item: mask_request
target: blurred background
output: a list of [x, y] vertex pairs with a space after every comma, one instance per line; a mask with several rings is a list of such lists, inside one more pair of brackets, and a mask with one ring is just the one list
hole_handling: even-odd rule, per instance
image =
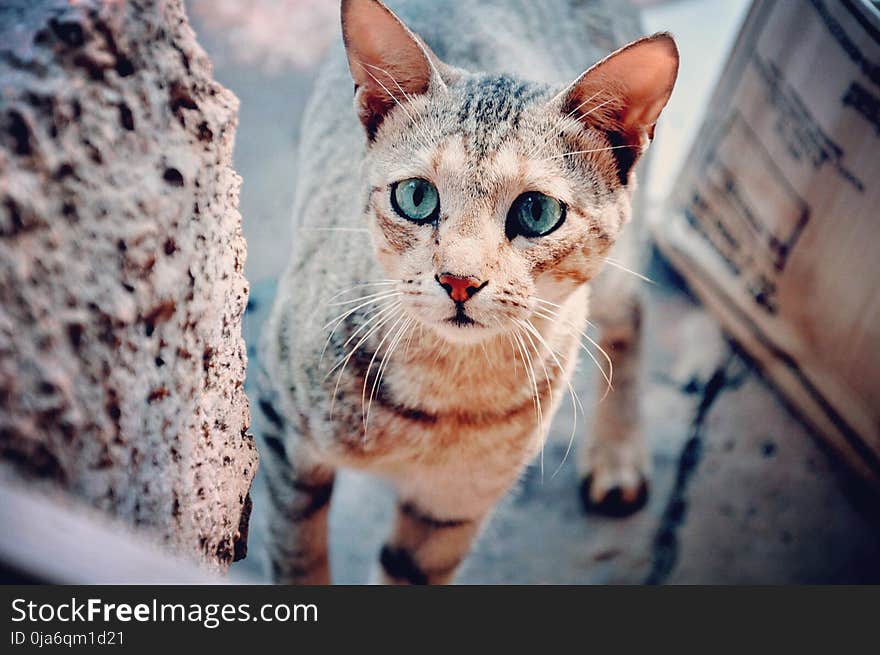
[[[654, 463], [651, 500], [643, 511], [625, 520], [585, 516], [579, 506], [573, 461], [565, 461], [556, 476], [550, 474], [563, 459], [572, 417], [564, 408], [557, 417], [545, 456], [547, 473], [531, 468], [492, 519], [460, 576], [464, 583], [753, 583], [880, 582], [880, 521], [875, 493], [804, 416], [790, 394], [781, 395], [752, 357], [730, 340], [719, 319], [692, 294], [690, 286], [655, 248], [646, 269], [649, 304], [646, 333], [648, 360], [643, 379], [645, 423]], [[339, 36], [336, 0], [186, 0], [192, 24], [213, 62], [216, 78], [242, 101], [233, 164], [243, 179], [241, 209], [248, 246], [246, 272], [252, 288], [243, 331], [253, 367], [257, 337], [292, 242], [291, 211], [297, 176], [297, 143], [302, 112], [324, 48]], [[710, 100], [751, 5], [748, 0], [642, 1], [645, 33], [669, 29], [675, 36], [681, 52], [680, 80], [659, 125], [646, 185], [647, 205], [656, 229], [691, 152], [699, 152]], [[389, 490], [358, 474], [345, 474], [334, 498], [331, 514], [331, 561], [337, 583], [365, 582], [391, 517]], [[248, 559], [234, 565], [233, 572], [261, 577], [264, 517], [261, 511], [262, 480], [257, 475]], [[592, 380], [583, 366], [576, 383], [584, 398], [592, 393]], [[803, 3], [801, 9], [824, 10], [823, 2]], [[880, 169], [860, 174], [871, 184]]]

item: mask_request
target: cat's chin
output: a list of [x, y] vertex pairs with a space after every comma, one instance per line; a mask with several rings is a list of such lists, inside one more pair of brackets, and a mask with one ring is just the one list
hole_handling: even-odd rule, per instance
[[448, 343], [463, 345], [471, 345], [479, 343], [496, 335], [498, 331], [483, 326], [476, 323], [458, 323], [450, 321], [442, 321], [444, 322], [430, 324], [430, 328], [435, 334]]

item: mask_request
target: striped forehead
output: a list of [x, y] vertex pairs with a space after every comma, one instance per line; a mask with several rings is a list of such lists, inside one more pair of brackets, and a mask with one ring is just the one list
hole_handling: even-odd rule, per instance
[[471, 158], [480, 159], [499, 149], [504, 140], [515, 135], [527, 110], [546, 96], [548, 87], [503, 75], [474, 75], [466, 77], [451, 89], [457, 104], [455, 131], [463, 136], [465, 146]]
[[505, 141], [498, 149], [488, 153], [481, 159], [475, 161], [466, 148], [464, 135], [451, 135], [434, 148], [429, 176], [441, 183], [452, 183], [472, 198], [481, 197], [490, 202], [496, 200], [499, 195], [508, 195], [512, 192], [539, 191], [566, 201], [571, 197], [571, 187], [565, 176], [561, 172], [557, 162], [531, 157], [524, 150], [521, 144], [514, 140]]
[[535, 145], [537, 136], [547, 131], [547, 113], [544, 108], [550, 95], [550, 87], [504, 75], [467, 75], [422, 107], [423, 129], [413, 131], [406, 158], [392, 152], [387, 153], [391, 177], [395, 179], [420, 176], [433, 180], [441, 186], [449, 183], [472, 199], [479, 198], [489, 201], [515, 187], [523, 191], [534, 190], [565, 200], [569, 189], [563, 160], [541, 159]]

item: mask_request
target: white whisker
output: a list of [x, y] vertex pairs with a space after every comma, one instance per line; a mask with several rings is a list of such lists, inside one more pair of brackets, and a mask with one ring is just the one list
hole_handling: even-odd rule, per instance
[[[324, 343], [319, 359], [319, 364], [322, 364], [327, 349], [336, 331], [345, 319], [351, 313], [349, 312], [333, 327]], [[370, 307], [364, 311], [363, 316], [364, 319], [368, 319], [377, 313], [382, 311], [393, 303], [393, 301], [389, 300], [385, 302], [381, 302], [382, 298], [376, 301], [382, 303], [375, 307]], [[349, 339], [343, 347], [351, 340]], [[354, 334], [358, 334], [357, 330]]]
[[[534, 297], [536, 301], [552, 307], [560, 309], [565, 309], [561, 305], [548, 301], [538, 297]], [[553, 314], [560, 320], [564, 320], [558, 314], [558, 312], [547, 310], [549, 313]], [[586, 324], [590, 327], [597, 327], [592, 322], [587, 319], [584, 319]], [[565, 324], [573, 326], [574, 328], [574, 325], [565, 319]]]
[[[587, 340], [602, 354], [608, 365], [608, 373], [606, 373], [604, 367], [601, 366], [595, 356], [585, 347], [583, 343], [578, 344], [590, 357], [599, 369], [606, 381], [607, 387], [605, 392], [599, 402], [604, 400], [613, 388], [612, 382], [613, 376], [613, 364], [611, 358], [597, 342], [571, 322], [560, 316], [558, 312], [548, 309], [537, 309], [532, 313], [551, 322], [560, 321], [573, 330], [583, 338]], [[543, 299], [535, 298], [535, 300], [543, 304], [561, 308], [561, 306]], [[592, 325], [588, 320], [588, 324]]]
[[[381, 388], [381, 382], [386, 371], [392, 355], [399, 345], [406, 332], [412, 324], [413, 318], [406, 318], [392, 339], [386, 352], [383, 356], [375, 379], [373, 383], [364, 419], [364, 439], [366, 440], [368, 426], [373, 402], [376, 392]], [[394, 329], [394, 325], [389, 329], [389, 333]], [[365, 378], [365, 384], [368, 377], [368, 374]], [[362, 399], [362, 409], [363, 407], [363, 397]]]
[[568, 152], [557, 155], [555, 155], [541, 159], [541, 161], [546, 161], [576, 155], [594, 153], [607, 151], [624, 148], [638, 148], [641, 146], [633, 145], [619, 145], [617, 146], [611, 146], [600, 148], [581, 150]]
[[346, 232], [354, 232], [369, 233], [369, 228], [358, 228], [336, 227], [302, 227], [298, 229], [301, 231], [323, 231]]
[[[342, 348], [347, 348], [349, 344], [375, 320], [381, 315], [383, 316], [402, 306], [401, 301], [392, 301], [388, 303], [385, 303], [379, 311], [375, 312], [361, 325], [355, 330], [343, 344]], [[325, 379], [340, 365], [341, 361], [340, 359], [329, 372], [325, 375]], [[357, 347], [360, 345], [360, 341]]]
[[590, 115], [602, 107], [608, 104], [614, 100], [613, 97], [597, 105], [584, 114], [581, 118], [584, 118]]
[[[540, 354], [540, 350], [529, 331], [525, 321], [517, 320], [517, 323], [521, 325], [525, 330], [524, 334], [535, 353], [536, 359]], [[544, 371], [544, 375], [550, 397], [551, 402], [552, 404], [553, 391], [548, 372], [544, 363], [545, 359], [541, 357], [540, 362]], [[547, 344], [542, 338], [541, 343]]]
[[[577, 111], [586, 104], [602, 93], [602, 91], [599, 91], [594, 94], [585, 100], [563, 117], [554, 123], [552, 127], [542, 134], [539, 140], [539, 145], [528, 154], [529, 159], [533, 157], [546, 147], [547, 141], [547, 137], [551, 134], [561, 129], [566, 121], [572, 118]], [[590, 111], [593, 111], [604, 104], [607, 104], [607, 101]], [[574, 124], [578, 124], [577, 120]]]
[[480, 345], [482, 352], [488, 368], [492, 368], [493, 364], [491, 360], [487, 349], [484, 341], [480, 341], [479, 345]]
[[[524, 334], [532, 348], [534, 350], [535, 358], [540, 358], [539, 360], [543, 370], [551, 405], [553, 404], [553, 389], [545, 362], [545, 358], [541, 354], [538, 346], [523, 322], [522, 327], [525, 328]], [[543, 465], [544, 457], [544, 443], [543, 434], [539, 438], [541, 439], [541, 463], [542, 479], [544, 469]], [[543, 427], [539, 432], [543, 433]]]
[[357, 289], [372, 286], [381, 286], [392, 285], [396, 283], [396, 280], [387, 279], [385, 280], [378, 280], [376, 281], [359, 283], [339, 291], [329, 298], [327, 302], [331, 301], [340, 296]]
[[341, 306], [348, 305], [371, 299], [390, 297], [394, 295], [400, 295], [401, 292], [384, 290], [384, 291], [377, 292], [363, 296], [358, 298], [341, 301], [331, 302], [333, 303], [327, 303], [328, 306]]
[[[613, 365], [611, 360], [607, 353], [590, 337], [584, 333], [577, 331], [581, 336], [586, 339], [604, 356], [609, 368], [608, 373], [600, 363], [594, 354], [582, 343], [578, 341], [578, 346], [588, 355], [598, 368], [606, 383], [606, 389], [599, 402], [604, 401], [607, 396], [613, 389], [612, 383], [613, 375]], [[540, 310], [535, 312], [537, 316], [553, 321], [556, 317], [541, 313]], [[575, 330], [577, 329], [569, 324], [567, 324]]]
[[[426, 130], [423, 125], [418, 124], [413, 117], [391, 92], [374, 76], [368, 71], [366, 71], [383, 89], [408, 116], [414, 127], [418, 128], [422, 136], [425, 140], [423, 144], [430, 150], [435, 143]], [[386, 70], [374, 65], [358, 62], [364, 69], [368, 66], [381, 72], [387, 76], [397, 87], [408, 102], [412, 102], [412, 99], [391, 74]]]
[[[566, 461], [575, 440], [577, 424], [577, 412], [579, 408], [586, 421], [586, 414], [582, 404], [575, 391], [570, 379], [565, 379], [572, 403], [573, 419], [573, 423], [569, 441], [566, 450], [560, 463], [552, 475], [551, 479], [557, 475]], [[550, 355], [553, 359], [559, 371], [560, 375], [565, 375], [565, 370], [557, 355], [537, 329], [529, 320], [523, 321], [524, 327], [534, 335], [547, 349]]]
[[[313, 323], [318, 314], [325, 304], [339, 297], [356, 289], [366, 287], [392, 285], [397, 283], [393, 280], [380, 280], [380, 281], [360, 283], [341, 290], [335, 293], [328, 299], [322, 303], [317, 303], [316, 307], [310, 312], [308, 322]], [[329, 325], [329, 323], [321, 328], [326, 329]], [[340, 318], [344, 318], [344, 315], [332, 320]]]
[[[374, 333], [395, 316], [396, 311], [401, 310], [401, 303], [398, 301], [378, 314], [373, 317], [364, 327], [371, 322], [376, 323], [363, 336], [347, 355], [331, 369], [324, 378], [325, 381], [333, 372], [337, 368], [341, 365], [334, 388], [329, 415], [331, 419], [335, 405], [335, 399], [337, 395], [343, 372], [351, 358], [364, 342]], [[346, 343], [350, 342], [354, 335]], [[382, 316], [381, 320], [378, 316]]]
[[[362, 419], [364, 431], [364, 439], [366, 439], [367, 420], [366, 399], [366, 391], [371, 369], [384, 344], [392, 335], [399, 324], [406, 319], [405, 315], [401, 312], [396, 320], [383, 335], [374, 351], [364, 375], [364, 379], [362, 393]], [[372, 389], [375, 391], [375, 381]], [[384, 356], [382, 361], [384, 364]], [[377, 378], [379, 373], [377, 371]]]
[[328, 321], [321, 329], [328, 329], [333, 323], [342, 321], [350, 315], [363, 307], [385, 299], [402, 295], [402, 293], [398, 291], [391, 292], [388, 292], [387, 296], [372, 298], [348, 310], [341, 315]]
[[655, 281], [639, 273], [628, 268], [622, 264], [610, 258], [606, 258], [606, 262], [610, 265], [623, 271], [629, 273], [642, 280], [651, 284], [657, 284]]
[[538, 428], [537, 433], [538, 442], [541, 447], [541, 456], [540, 461], [542, 480], [543, 478], [543, 441], [542, 437], [543, 433], [543, 418], [537, 379], [531, 357], [528, 352], [528, 350], [518, 330], [513, 335], [521, 352], [527, 376], [531, 384], [534, 395], [534, 403]]
[[[415, 330], [411, 330], [408, 335], [406, 343], [404, 347], [404, 357], [409, 357], [409, 348], [411, 344], [412, 340], [415, 335], [416, 331]], [[418, 322], [419, 341], [422, 337], [422, 324]], [[417, 323], [414, 319], [412, 323]]]
[[583, 76], [578, 76], [564, 87], [555, 95], [548, 101], [548, 105], [554, 103], [572, 88], [581, 80]]

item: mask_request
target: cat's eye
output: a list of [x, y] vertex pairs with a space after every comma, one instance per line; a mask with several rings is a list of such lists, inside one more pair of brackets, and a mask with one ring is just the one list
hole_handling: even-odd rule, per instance
[[521, 195], [516, 199], [509, 210], [506, 225], [506, 235], [511, 239], [518, 235], [529, 237], [537, 237], [546, 235], [558, 228], [565, 220], [565, 205], [558, 200], [538, 192], [529, 192]]
[[412, 178], [394, 183], [391, 189], [391, 203], [394, 210], [402, 217], [408, 220], [419, 223], [433, 222], [438, 218], [440, 205], [438, 191], [432, 183], [420, 178]]

